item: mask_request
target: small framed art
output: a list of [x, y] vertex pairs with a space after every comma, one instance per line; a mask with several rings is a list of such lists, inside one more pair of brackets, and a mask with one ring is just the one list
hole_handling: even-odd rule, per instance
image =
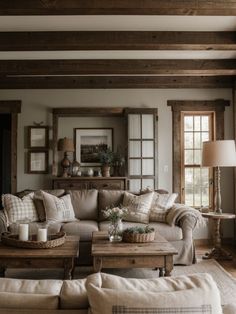
[[48, 148], [49, 140], [49, 130], [48, 126], [29, 126], [28, 129], [28, 138], [29, 148], [40, 149], [46, 149]]
[[28, 151], [28, 173], [35, 174], [43, 174], [48, 173], [48, 151], [44, 150], [41, 151]]

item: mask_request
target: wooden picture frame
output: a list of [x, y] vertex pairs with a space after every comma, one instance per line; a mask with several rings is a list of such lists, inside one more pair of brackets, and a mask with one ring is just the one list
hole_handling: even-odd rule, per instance
[[49, 127], [47, 126], [29, 126], [28, 129], [28, 147], [31, 149], [47, 149], [49, 145]]
[[76, 128], [74, 130], [75, 152], [75, 157], [78, 162], [83, 166], [99, 166], [101, 165], [98, 158], [98, 152], [107, 148], [113, 149], [113, 128]]
[[36, 150], [30, 150], [32, 151], [28, 151], [28, 173], [33, 174], [47, 174], [48, 172], [48, 152], [47, 150], [43, 150], [39, 151], [40, 150], [34, 151]]

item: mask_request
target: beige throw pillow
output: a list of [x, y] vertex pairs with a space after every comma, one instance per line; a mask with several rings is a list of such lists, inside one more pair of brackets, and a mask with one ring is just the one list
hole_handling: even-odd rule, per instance
[[154, 194], [150, 212], [149, 220], [153, 222], [166, 222], [166, 217], [169, 211], [172, 207], [173, 206], [175, 201], [178, 196], [178, 194], [177, 193], [169, 194], [160, 194], [155, 192]]
[[6, 194], [2, 196], [2, 201], [4, 208], [4, 212], [8, 220], [8, 224], [14, 223], [18, 221], [38, 221], [38, 217], [36, 209], [34, 204], [33, 197], [33, 193], [31, 193], [26, 196], [25, 195], [22, 199], [18, 197], [11, 194]]
[[[125, 279], [126, 283], [124, 287], [116, 282], [119, 278], [115, 279], [114, 287], [110, 281], [109, 287], [104, 287], [104, 283], [103, 278], [96, 278], [100, 275], [98, 274], [87, 277], [87, 288], [89, 301], [93, 314], [123, 314], [134, 313], [157, 314], [172, 314], [181, 313], [190, 314], [194, 313], [211, 314], [222, 314], [221, 302], [219, 290], [212, 278], [209, 274], [196, 274], [188, 276], [181, 276], [174, 278], [166, 278], [156, 279], [156, 287], [153, 280], [149, 285], [147, 280], [142, 280], [146, 289], [139, 289], [139, 280], [135, 279]], [[164, 283], [167, 279], [168, 284]]]
[[154, 192], [147, 193], [139, 196], [126, 192], [124, 194], [123, 203], [123, 207], [127, 208], [128, 212], [126, 216], [125, 215], [124, 220], [134, 222], [149, 223], [149, 214]]
[[69, 222], [74, 221], [76, 220], [73, 208], [71, 201], [71, 198], [69, 194], [65, 195], [60, 198], [50, 194], [43, 191], [41, 191], [43, 199], [43, 201], [46, 213], [46, 217], [47, 221], [60, 222]]

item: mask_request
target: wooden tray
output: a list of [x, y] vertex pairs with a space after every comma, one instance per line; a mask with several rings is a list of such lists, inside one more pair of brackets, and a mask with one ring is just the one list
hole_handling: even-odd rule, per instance
[[32, 240], [27, 241], [23, 241], [19, 240], [18, 235], [16, 235], [8, 233], [3, 234], [1, 240], [3, 244], [7, 245], [21, 248], [36, 249], [44, 249], [56, 247], [64, 244], [66, 236], [65, 232], [60, 232], [54, 235], [50, 235], [50, 237], [47, 242], [37, 241], [36, 238], [38, 236], [34, 235], [32, 236]]

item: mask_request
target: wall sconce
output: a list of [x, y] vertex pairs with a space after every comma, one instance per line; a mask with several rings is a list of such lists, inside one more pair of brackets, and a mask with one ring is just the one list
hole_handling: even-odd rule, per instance
[[74, 152], [74, 145], [73, 140], [66, 137], [62, 139], [59, 139], [58, 144], [58, 151], [60, 151], [64, 152], [64, 157], [61, 162], [61, 165], [63, 169], [63, 172], [62, 177], [66, 178], [67, 177], [69, 176], [69, 170], [71, 163], [68, 157], [68, 153], [70, 152]]

